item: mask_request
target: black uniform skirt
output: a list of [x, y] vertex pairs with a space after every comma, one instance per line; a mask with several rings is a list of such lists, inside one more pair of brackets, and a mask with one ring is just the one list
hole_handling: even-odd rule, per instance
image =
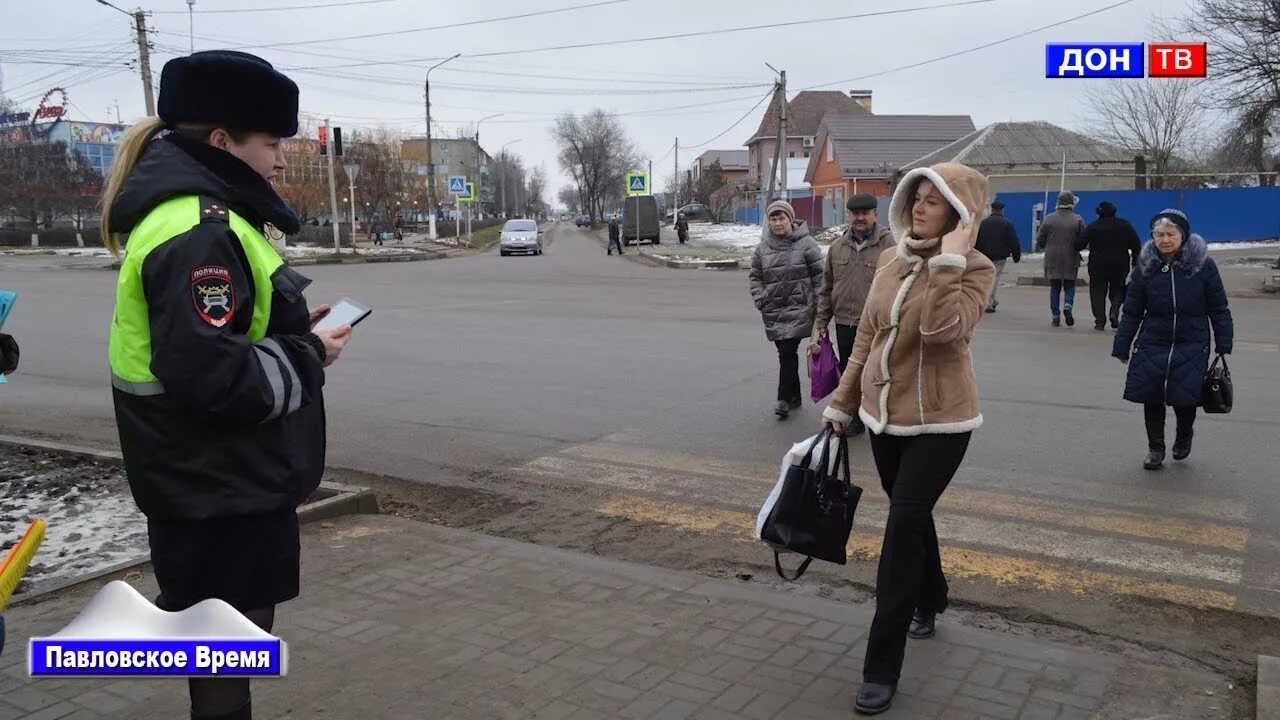
[[152, 564], [160, 589], [156, 603], [159, 608], [170, 612], [183, 610], [205, 599], [218, 598], [243, 611], [263, 609], [294, 598], [299, 594], [300, 566], [299, 525], [296, 510], [289, 509], [267, 514], [223, 517], [203, 520], [147, 520]]

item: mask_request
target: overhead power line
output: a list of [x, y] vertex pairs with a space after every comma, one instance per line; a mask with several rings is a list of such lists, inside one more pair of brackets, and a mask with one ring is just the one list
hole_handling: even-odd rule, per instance
[[892, 73], [915, 68], [996, 46], [1088, 17], [1106, 12], [1131, 3], [1136, 0], [1121, 0], [1110, 5], [1046, 25], [1028, 30], [987, 43], [914, 63], [860, 76], [806, 87], [801, 90], [811, 90], [860, 81]]
[[[886, 16], [960, 7], [995, 2], [995, 0], [960, 0], [945, 4], [860, 13], [842, 16], [817, 18], [803, 20], [672, 34], [626, 39], [613, 39], [595, 42], [477, 53], [463, 53], [462, 58], [483, 58], [608, 46], [612, 47], [624, 45], [666, 40], [682, 39], [805, 25]], [[303, 68], [287, 68], [292, 70], [307, 69], [331, 69], [383, 65], [392, 63], [376, 61]], [[442, 59], [441, 57], [416, 58], [419, 63]]]
[[544, 16], [630, 2], [632, 0], [599, 0], [591, 3], [546, 10], [535, 11], [506, 16], [439, 25], [349, 36], [249, 45], [227, 48], [237, 50], [261, 48], [277, 48], [290, 46], [305, 45], [351, 40], [374, 38], [471, 26]]
[[762, 104], [774, 95], [774, 91], [773, 90], [765, 94], [759, 101], [727, 128], [715, 136], [705, 142], [689, 146], [681, 146], [680, 149], [685, 150], [692, 150], [700, 148], [710, 144], [714, 142], [738, 126], [758, 108]]
[[165, 11], [152, 11], [153, 14], [177, 14], [186, 15], [190, 12], [197, 14], [226, 14], [271, 12], [316, 9], [336, 7], [344, 7], [380, 4], [400, 1], [398, 0], [347, 0], [349, 1], [316, 4], [258, 8], [199, 10], [183, 11], [179, 10]]

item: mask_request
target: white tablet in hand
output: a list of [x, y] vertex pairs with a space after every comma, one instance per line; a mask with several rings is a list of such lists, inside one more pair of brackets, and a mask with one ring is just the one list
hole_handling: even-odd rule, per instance
[[331, 329], [345, 324], [355, 326], [372, 312], [372, 308], [348, 297], [344, 297], [332, 305], [329, 314], [320, 320], [313, 329], [313, 332]]

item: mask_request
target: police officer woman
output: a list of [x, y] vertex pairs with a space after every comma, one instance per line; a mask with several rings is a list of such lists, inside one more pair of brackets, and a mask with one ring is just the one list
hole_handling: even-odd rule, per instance
[[[276, 604], [296, 597], [299, 590], [299, 530], [295, 508], [315, 490], [321, 477], [325, 455], [324, 368], [335, 362], [351, 334], [349, 326], [313, 333], [311, 327], [329, 311], [325, 305], [309, 311], [302, 293], [310, 281], [284, 264], [263, 233], [267, 224], [289, 235], [299, 230], [299, 220], [269, 183], [286, 166], [279, 141], [297, 133], [298, 86], [262, 59], [233, 51], [210, 51], [175, 59], [164, 65], [157, 114], [133, 126], [121, 141], [104, 192], [102, 235], [111, 251], [126, 250], [119, 277], [109, 348], [115, 410], [126, 469], [134, 499], [147, 517], [152, 562], [160, 590], [157, 606], [177, 612], [208, 598], [222, 599], [270, 632]], [[191, 718], [251, 719], [248, 679], [190, 679]]]

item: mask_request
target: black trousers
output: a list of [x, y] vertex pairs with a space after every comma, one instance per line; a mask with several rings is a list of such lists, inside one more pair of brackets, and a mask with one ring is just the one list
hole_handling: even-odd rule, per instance
[[[1117, 322], [1125, 296], [1128, 274], [1126, 270], [1121, 269], [1117, 271], [1109, 271], [1089, 272], [1089, 291], [1093, 315], [1096, 323], [1103, 324], [1109, 319]], [[1109, 298], [1111, 305], [1109, 314], [1107, 311], [1107, 302]]]
[[775, 341], [779, 359], [779, 375], [777, 400], [784, 401], [793, 404], [800, 404], [802, 396], [802, 392], [799, 374], [799, 360], [798, 351], [803, 338]]
[[[1150, 451], [1165, 452], [1165, 435], [1166, 406], [1162, 403], [1144, 404], [1144, 416]], [[1197, 406], [1174, 406], [1174, 411], [1176, 418], [1176, 439], [1185, 439], [1191, 436], [1197, 412]]]
[[857, 325], [842, 325], [837, 323], [835, 326], [836, 330], [836, 340], [839, 357], [838, 365], [842, 376], [843, 375], [856, 338]]
[[961, 464], [971, 438], [971, 432], [903, 437], [871, 433], [870, 444], [882, 486], [891, 500], [876, 580], [876, 611], [869, 634], [864, 666], [864, 682], [897, 684], [903, 663], [907, 632], [915, 609], [939, 614], [947, 608], [948, 587], [942, 569], [932, 510]]

